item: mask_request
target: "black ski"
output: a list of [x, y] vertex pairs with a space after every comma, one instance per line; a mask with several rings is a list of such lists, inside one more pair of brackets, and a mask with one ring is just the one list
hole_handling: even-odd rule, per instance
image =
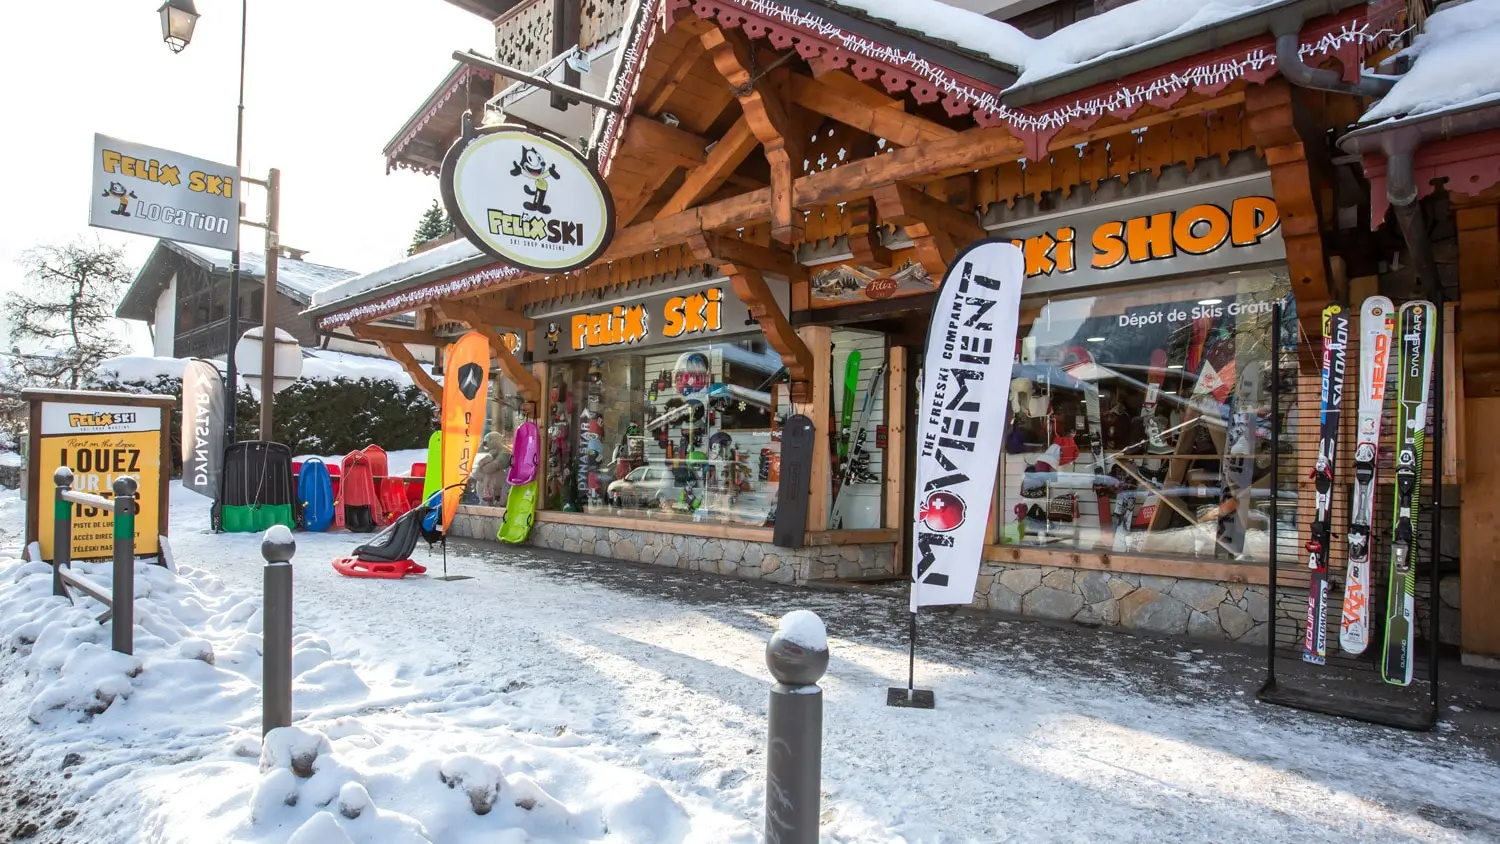
[[1319, 450], [1312, 476], [1315, 488], [1315, 510], [1306, 547], [1310, 572], [1309, 599], [1303, 653], [1304, 662], [1325, 664], [1327, 648], [1326, 621], [1328, 602], [1328, 555], [1331, 544], [1330, 539], [1335, 462], [1344, 385], [1349, 322], [1343, 307], [1336, 303], [1326, 307], [1322, 314], [1324, 349], [1322, 365]]

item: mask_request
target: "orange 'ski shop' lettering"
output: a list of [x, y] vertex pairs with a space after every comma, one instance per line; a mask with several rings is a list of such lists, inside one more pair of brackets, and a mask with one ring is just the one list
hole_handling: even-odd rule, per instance
[[74, 428], [93, 427], [107, 427], [118, 424], [133, 424], [136, 420], [136, 414], [132, 412], [127, 413], [115, 412], [113, 413], [72, 413], [68, 414], [69, 426]]
[[1198, 204], [1180, 212], [1167, 212], [1101, 223], [1088, 236], [1088, 244], [1094, 251], [1092, 255], [1078, 255], [1079, 233], [1074, 227], [1063, 227], [1011, 242], [1023, 251], [1026, 277], [1073, 273], [1081, 262], [1095, 270], [1108, 270], [1127, 262], [1134, 264], [1186, 255], [1206, 255], [1225, 246], [1246, 247], [1255, 245], [1278, 228], [1280, 220], [1274, 201], [1267, 197], [1251, 196], [1235, 199], [1228, 210], [1213, 204]]
[[946, 587], [948, 575], [931, 569], [936, 560], [936, 549], [954, 546], [952, 531], [964, 522], [967, 504], [958, 492], [971, 480], [962, 467], [969, 461], [966, 455], [975, 451], [983, 418], [979, 403], [970, 394], [969, 383], [984, 380], [984, 371], [978, 367], [987, 366], [995, 350], [993, 340], [994, 325], [988, 314], [997, 305], [991, 295], [977, 290], [970, 296], [971, 286], [998, 292], [1002, 281], [972, 272], [973, 264], [966, 262], [960, 275], [958, 293], [947, 317], [941, 360], [935, 363], [934, 402], [927, 408], [929, 428], [921, 445], [921, 455], [933, 457], [944, 474], [929, 481], [919, 493], [926, 501], [941, 504], [925, 514], [915, 538], [918, 559], [917, 576], [922, 583]]
[[488, 227], [491, 235], [502, 235], [555, 244], [583, 246], [585, 242], [585, 228], [583, 223], [562, 221], [529, 214], [514, 214], [498, 209], [488, 209]]
[[[641, 342], [651, 334], [651, 320], [646, 305], [616, 306], [604, 313], [583, 313], [572, 316], [570, 322], [570, 337], [573, 350]], [[710, 287], [700, 292], [670, 298], [664, 303], [662, 335], [670, 339], [696, 334], [716, 332], [722, 328], [722, 288]]]

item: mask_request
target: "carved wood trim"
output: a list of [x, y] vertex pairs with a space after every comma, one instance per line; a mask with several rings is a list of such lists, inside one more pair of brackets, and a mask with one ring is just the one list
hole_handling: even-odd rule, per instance
[[433, 309], [445, 320], [462, 323], [485, 338], [502, 371], [517, 387], [518, 391], [526, 400], [540, 402], [542, 397], [541, 384], [533, 372], [518, 360], [503, 339], [487, 320], [485, 313], [460, 302], [447, 301], [437, 304]]
[[[440, 407], [442, 403], [442, 388], [428, 373], [415, 358], [404, 344], [398, 342], [376, 341], [386, 355], [401, 365], [417, 386], [435, 403]], [[355, 326], [355, 335], [359, 336], [359, 326]]]
[[[756, 320], [771, 346], [779, 353], [794, 385], [793, 395], [801, 391], [795, 385], [806, 383], [812, 374], [813, 356], [783, 312], [762, 274], [763, 269], [776, 273], [790, 264], [795, 266], [795, 258], [789, 254], [779, 255], [777, 250], [756, 246], [732, 239], [699, 233], [689, 237], [687, 242], [696, 257], [706, 262], [718, 263], [720, 271], [730, 279], [732, 288]], [[768, 265], [763, 267], [752, 264], [748, 260], [759, 260]], [[733, 255], [738, 261], [725, 257]]]

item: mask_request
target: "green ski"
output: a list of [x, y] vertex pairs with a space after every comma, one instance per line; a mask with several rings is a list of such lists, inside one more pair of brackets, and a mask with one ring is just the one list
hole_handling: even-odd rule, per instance
[[842, 403], [840, 407], [840, 424], [836, 434], [835, 470], [832, 480], [832, 492], [836, 500], [841, 480], [844, 476], [849, 454], [857, 389], [862, 353], [856, 349], [851, 352], [846, 363], [842, 387]]
[[1431, 379], [1435, 337], [1435, 310], [1430, 302], [1418, 301], [1404, 304], [1399, 311], [1398, 339], [1396, 429], [1398, 441], [1395, 475], [1395, 505], [1388, 588], [1388, 604], [1385, 643], [1381, 671], [1385, 682], [1400, 686], [1409, 686], [1413, 678], [1415, 566], [1412, 558], [1415, 547], [1415, 525], [1420, 514], [1420, 488], [1427, 417], [1427, 398]]

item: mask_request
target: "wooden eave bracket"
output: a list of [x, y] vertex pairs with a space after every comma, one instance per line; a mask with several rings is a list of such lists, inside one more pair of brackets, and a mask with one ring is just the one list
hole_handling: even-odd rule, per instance
[[803, 241], [806, 220], [795, 205], [793, 184], [802, 160], [800, 134], [796, 131], [789, 111], [787, 85], [766, 84], [772, 79], [786, 80], [790, 75], [779, 69], [763, 81], [753, 74], [752, 48], [744, 37], [716, 27], [701, 34], [699, 39], [710, 55], [717, 69], [734, 91], [750, 128], [762, 147], [771, 170], [771, 235], [777, 241], [789, 246]]
[[941, 279], [954, 259], [960, 246], [985, 238], [987, 234], [974, 217], [940, 199], [924, 194], [909, 186], [895, 183], [877, 186], [872, 193], [882, 223], [904, 227], [913, 244], [918, 260], [934, 279]]
[[794, 395], [807, 389], [813, 372], [813, 355], [792, 326], [764, 278], [764, 272], [788, 276], [789, 281], [806, 277], [806, 272], [789, 253], [711, 234], [699, 233], [688, 237], [687, 242], [695, 257], [706, 262], [718, 264], [721, 272], [730, 279], [732, 288], [759, 324], [769, 343], [780, 355], [794, 386]]
[[[435, 403], [440, 406], [442, 402], [442, 389], [415, 358], [405, 344], [410, 341], [425, 344], [436, 344], [436, 337], [427, 332], [352, 324], [349, 329], [358, 338], [376, 342], [387, 356], [399, 363], [419, 388]], [[401, 335], [416, 335], [422, 339], [400, 339]]]
[[433, 308], [443, 320], [461, 323], [485, 338], [502, 371], [514, 383], [525, 400], [536, 402], [541, 401], [541, 387], [539, 379], [517, 358], [486, 318], [486, 314], [471, 306], [457, 302], [441, 302]]
[[1252, 138], [1264, 156], [1270, 171], [1273, 196], [1278, 210], [1287, 263], [1292, 279], [1292, 292], [1297, 302], [1299, 322], [1309, 337], [1321, 334], [1321, 310], [1335, 295], [1329, 272], [1329, 264], [1323, 244], [1317, 204], [1317, 187], [1313, 182], [1305, 146], [1295, 127], [1295, 115], [1290, 84], [1278, 78], [1263, 85], [1252, 85], [1245, 91], [1245, 109]]

